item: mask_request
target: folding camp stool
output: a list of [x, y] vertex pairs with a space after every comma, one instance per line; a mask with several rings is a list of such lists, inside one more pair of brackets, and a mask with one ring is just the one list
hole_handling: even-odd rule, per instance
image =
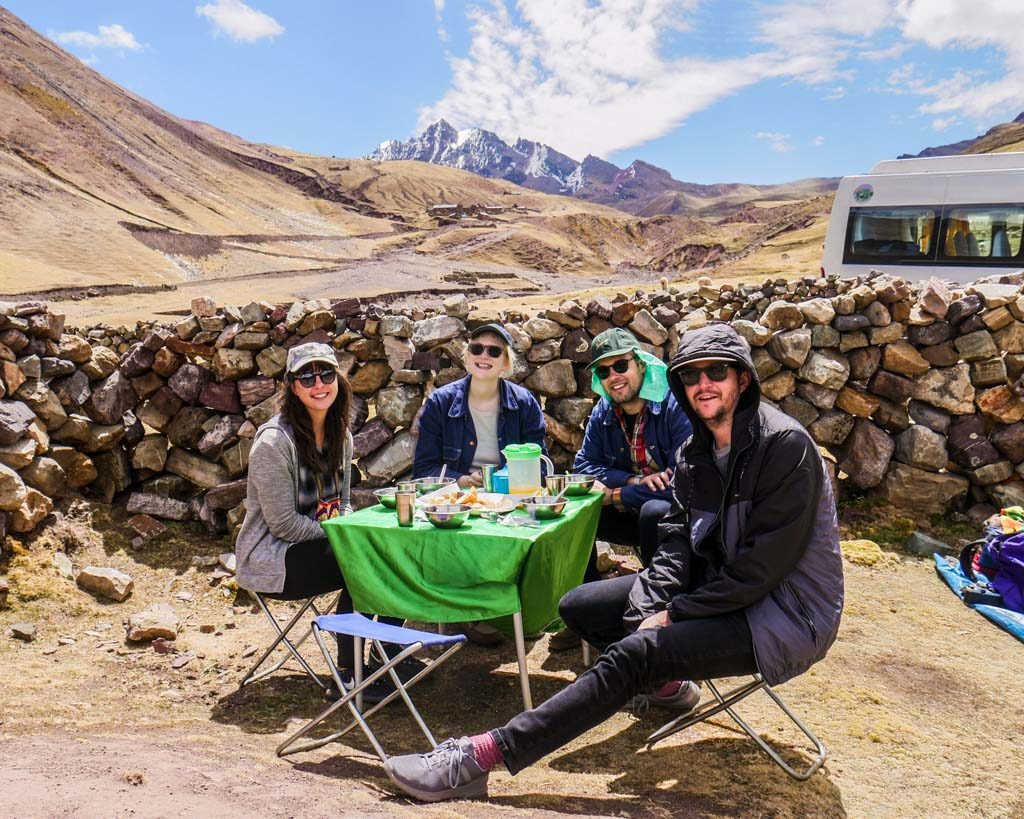
[[[409, 690], [462, 647], [466, 639], [463, 634], [447, 635], [421, 631], [374, 621], [357, 613], [318, 616], [312, 623], [313, 635], [330, 669], [337, 690], [345, 694], [279, 745], [276, 754], [282, 756], [318, 748], [337, 740], [358, 725], [384, 763], [389, 759], [365, 720], [399, 696], [402, 700], [432, 747], [437, 743], [409, 696]], [[342, 682], [339, 670], [323, 636], [323, 632], [355, 638], [355, 657], [363, 657], [363, 640], [370, 640], [379, 656], [386, 659], [382, 666], [363, 679], [362, 663], [356, 662], [351, 687]], [[442, 653], [405, 683], [395, 671], [398, 664], [427, 647], [446, 647]], [[354, 718], [343, 728], [326, 737], [294, 744], [342, 707], [347, 707]], [[363, 711], [362, 692], [385, 674], [389, 674], [395, 690], [367, 711]], [[382, 642], [404, 647], [392, 657], [385, 652]]]
[[[313, 613], [314, 618], [323, 614], [317, 604], [317, 600], [327, 595], [316, 595], [305, 600], [299, 608], [283, 627], [271, 611], [264, 594], [251, 592], [267, 619], [275, 629], [277, 636], [239, 683], [239, 689], [251, 682], [261, 680], [282, 668], [293, 657], [309, 677], [325, 692], [329, 686], [310, 666], [299, 650], [312, 632], [312, 625], [304, 631], [299, 639], [294, 642], [289, 638], [289, 633], [309, 610]], [[257, 673], [260, 668], [280, 646], [285, 653], [283, 657], [271, 666]], [[336, 609], [343, 590], [336, 592], [330, 592], [328, 611]], [[270, 598], [277, 602], [277, 598]]]
[[[711, 680], [704, 681], [717, 702], [710, 702], [687, 714], [682, 715], [671, 721], [649, 736], [647, 742], [647, 748], [665, 738], [724, 711], [768, 754], [771, 759], [793, 778], [802, 781], [809, 779], [823, 764], [827, 756], [827, 748], [783, 701], [759, 674], [754, 674], [752, 681], [739, 686], [723, 695]], [[817, 755], [810, 767], [802, 771], [795, 770], [733, 709], [734, 705], [759, 690], [763, 690], [785, 714], [811, 741], [815, 747]]]

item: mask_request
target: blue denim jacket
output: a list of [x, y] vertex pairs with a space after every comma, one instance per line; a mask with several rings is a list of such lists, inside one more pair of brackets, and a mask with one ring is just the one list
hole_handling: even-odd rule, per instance
[[[621, 502], [625, 508], [637, 511], [650, 499], [672, 500], [671, 486], [663, 491], [654, 491], [639, 485], [626, 486], [627, 480], [635, 475], [628, 442], [615, 413], [613, 405], [606, 398], [602, 398], [592, 412], [587, 424], [583, 445], [574, 458], [574, 472], [593, 475], [608, 488], [622, 487]], [[644, 443], [651, 458], [663, 470], [668, 467], [674, 468], [677, 450], [692, 433], [691, 423], [670, 392], [662, 402], [647, 402], [648, 419], [644, 428]]]
[[[475, 428], [468, 404], [468, 391], [471, 375], [435, 391], [426, 401], [419, 422], [419, 431], [414, 457], [413, 478], [437, 476], [443, 464], [447, 464], [446, 476], [457, 479], [470, 472], [477, 445]], [[497, 428], [499, 451], [509, 444], [538, 443], [546, 455], [544, 418], [538, 401], [530, 391], [503, 378], [499, 384], [500, 398]], [[506, 459], [501, 455], [501, 465]]]

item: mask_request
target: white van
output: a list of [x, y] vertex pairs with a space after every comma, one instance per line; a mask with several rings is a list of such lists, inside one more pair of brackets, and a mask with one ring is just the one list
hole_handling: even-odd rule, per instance
[[917, 280], [933, 276], [959, 282], [1024, 269], [1024, 152], [1000, 153], [882, 161], [866, 175], [843, 178], [837, 191], [826, 235], [822, 267], [823, 274], [856, 275], [875, 269]]

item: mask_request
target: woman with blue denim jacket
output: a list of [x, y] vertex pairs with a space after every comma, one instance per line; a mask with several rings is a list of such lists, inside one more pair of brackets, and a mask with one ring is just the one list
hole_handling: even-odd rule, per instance
[[500, 324], [487, 324], [472, 331], [464, 356], [467, 377], [436, 390], [426, 401], [420, 417], [413, 469], [414, 478], [437, 476], [443, 465], [447, 466], [446, 475], [456, 479], [462, 488], [482, 485], [481, 468], [484, 464], [504, 465], [505, 459], [500, 450], [510, 444], [537, 443], [546, 452], [544, 418], [538, 401], [530, 391], [506, 379], [513, 369], [512, 337]]

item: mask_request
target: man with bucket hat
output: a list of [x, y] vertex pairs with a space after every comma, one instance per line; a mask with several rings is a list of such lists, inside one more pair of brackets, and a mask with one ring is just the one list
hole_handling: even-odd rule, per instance
[[[671, 478], [676, 452], [691, 433], [691, 423], [669, 390], [665, 363], [642, 348], [639, 341], [625, 328], [611, 328], [597, 335], [591, 343], [591, 387], [600, 398], [589, 419], [582, 446], [575, 458], [573, 472], [596, 476], [595, 488], [604, 490], [604, 504], [596, 539], [636, 547], [646, 567], [657, 549], [657, 523], [671, 508]], [[579, 638], [565, 630], [553, 635], [549, 648], [558, 651], [579, 645]], [[585, 582], [600, 580], [594, 549], [584, 577]]]

